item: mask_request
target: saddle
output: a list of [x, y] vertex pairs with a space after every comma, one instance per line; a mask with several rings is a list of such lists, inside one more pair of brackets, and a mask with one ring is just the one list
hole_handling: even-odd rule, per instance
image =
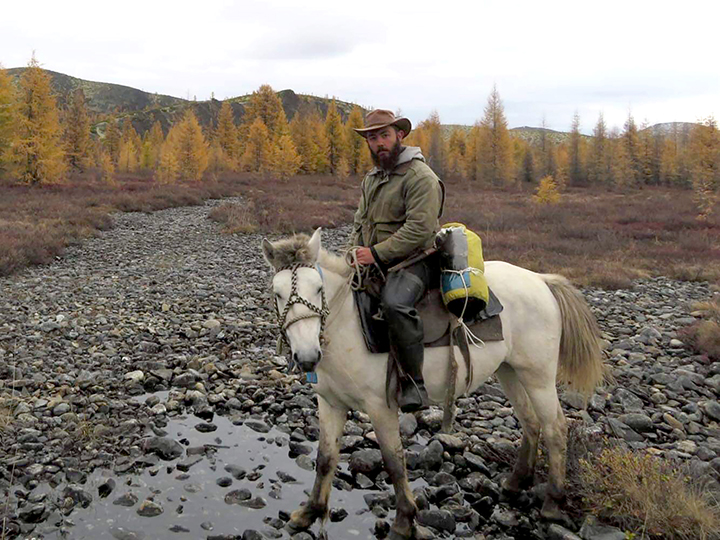
[[[451, 340], [450, 332], [453, 315], [448, 311], [442, 299], [440, 287], [429, 289], [416, 307], [423, 322], [424, 336], [424, 344], [426, 348], [448, 346]], [[372, 353], [378, 354], [390, 352], [390, 348], [387, 324], [381, 315], [381, 307], [379, 297], [366, 290], [356, 290], [354, 294], [355, 304], [358, 310], [363, 334], [367, 348]], [[490, 289], [488, 304], [472, 321], [465, 321], [473, 335], [484, 342], [500, 341], [504, 340], [501, 320], [499, 316], [503, 309], [503, 305]]]

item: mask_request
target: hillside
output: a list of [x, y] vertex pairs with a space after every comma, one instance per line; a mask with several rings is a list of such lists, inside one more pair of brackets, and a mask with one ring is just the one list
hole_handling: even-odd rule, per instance
[[[207, 127], [215, 123], [222, 102], [214, 99], [203, 101], [191, 101], [170, 96], [154, 94], [130, 87], [111, 83], [105, 83], [85, 80], [57, 72], [46, 70], [51, 76], [53, 89], [56, 93], [59, 105], [64, 107], [71, 95], [77, 88], [81, 88], [85, 94], [89, 110], [97, 115], [98, 122], [94, 125], [94, 131], [103, 136], [107, 117], [130, 118], [135, 129], [141, 135], [151, 127], [155, 121], [159, 121], [165, 134], [174, 122], [183, 114], [187, 107], [192, 107], [201, 125]], [[331, 102], [331, 98], [299, 94], [289, 89], [278, 92], [289, 122], [300, 109], [315, 109], [324, 117]], [[250, 93], [229, 99], [237, 122], [242, 119]], [[348, 102], [336, 100], [337, 108], [345, 121], [354, 105]], [[19, 77], [26, 68], [12, 68], [7, 71], [15, 78]]]

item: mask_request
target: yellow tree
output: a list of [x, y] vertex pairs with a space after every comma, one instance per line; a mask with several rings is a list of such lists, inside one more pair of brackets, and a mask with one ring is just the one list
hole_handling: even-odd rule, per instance
[[199, 181], [208, 166], [208, 144], [192, 109], [188, 108], [181, 121], [174, 125], [169, 132], [161, 151], [160, 180], [170, 182], [178, 178], [185, 180]]
[[478, 179], [481, 132], [481, 128], [479, 123], [476, 123], [469, 132], [467, 137], [465, 159], [465, 177], [470, 180], [474, 181]]
[[325, 132], [327, 139], [327, 153], [329, 168], [331, 174], [336, 174], [341, 167], [341, 162], [346, 159], [346, 146], [345, 135], [340, 114], [337, 108], [335, 98], [330, 103], [326, 116], [325, 125]]
[[690, 149], [692, 184], [699, 213], [698, 218], [704, 220], [710, 216], [717, 202], [720, 185], [720, 136], [715, 119], [711, 116], [693, 128], [690, 137]]
[[88, 165], [90, 161], [90, 120], [83, 90], [80, 87], [73, 92], [70, 105], [65, 116], [65, 133], [66, 157], [71, 168], [80, 171], [84, 170]]
[[446, 176], [454, 178], [464, 179], [466, 170], [465, 166], [467, 139], [466, 131], [458, 126], [452, 129], [448, 142], [447, 161]]
[[10, 162], [18, 179], [24, 182], [35, 184], [59, 182], [63, 177], [66, 169], [64, 151], [61, 137], [62, 133], [56, 101], [51, 89], [50, 76], [41, 68], [34, 55], [20, 78], [17, 108], [13, 137], [9, 153]]
[[300, 110], [295, 116], [290, 125], [291, 136], [301, 159], [300, 171], [307, 174], [327, 171], [327, 140], [324, 125], [317, 111]]
[[283, 135], [273, 147], [272, 169], [280, 178], [285, 179], [296, 174], [298, 171], [302, 160], [297, 152], [295, 145], [290, 135]]
[[259, 173], [264, 173], [270, 168], [274, 150], [269, 131], [260, 117], [257, 116], [249, 128], [244, 153], [241, 159], [241, 165], [244, 170]]
[[5, 69], [0, 64], [0, 170], [2, 170], [5, 154], [9, 148], [12, 139], [13, 123], [13, 108], [15, 101], [15, 90], [11, 78]]
[[126, 118], [123, 122], [123, 129], [118, 152], [118, 161], [117, 165], [119, 170], [125, 172], [132, 172], [136, 171], [140, 164], [140, 159], [141, 141], [131, 122], [130, 118]]
[[159, 121], [155, 121], [150, 130], [145, 132], [142, 143], [142, 154], [141, 167], [148, 169], [155, 169], [158, 167], [160, 159], [160, 152], [164, 141], [164, 137], [161, 125]]
[[485, 182], [497, 185], [508, 184], [514, 180], [511, 143], [503, 105], [496, 87], [494, 86], [488, 100], [480, 126], [480, 133], [478, 159], [478, 177]]
[[370, 153], [366, 143], [365, 139], [354, 131], [355, 128], [362, 128], [364, 124], [363, 119], [362, 111], [360, 107], [354, 106], [349, 116], [345, 126], [348, 155], [348, 160], [349, 172], [352, 174], [362, 174], [370, 168], [372, 162]]
[[287, 118], [283, 108], [282, 103], [277, 94], [270, 85], [261, 85], [258, 90], [251, 95], [245, 110], [245, 114], [243, 120], [245, 125], [249, 128], [259, 117], [272, 137], [275, 142], [283, 135], [288, 134], [288, 127]]
[[216, 142], [221, 150], [221, 157], [220, 164], [222, 168], [234, 171], [237, 170], [239, 159], [239, 141], [237, 128], [234, 122], [234, 115], [231, 104], [227, 101], [222, 103], [219, 113], [217, 128], [215, 134]]
[[105, 124], [104, 134], [103, 138], [105, 147], [113, 163], [117, 163], [119, 155], [120, 145], [122, 137], [122, 132], [121, 132], [116, 119], [110, 118]]

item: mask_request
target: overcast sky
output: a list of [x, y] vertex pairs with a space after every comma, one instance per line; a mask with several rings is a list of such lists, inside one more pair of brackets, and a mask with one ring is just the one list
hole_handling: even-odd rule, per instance
[[125, 0], [121, 2], [35, 0], [26, 2], [4, 2], [0, 17], [0, 62], [6, 67], [25, 66], [34, 50], [43, 67], [85, 79], [122, 84], [153, 92], [202, 100], [214, 95], [219, 99], [247, 94], [266, 82], [277, 90], [291, 88], [297, 92], [333, 97], [370, 106], [400, 110], [416, 124], [435, 109], [444, 123], [472, 124], [480, 117], [493, 84], [497, 85], [510, 126], [539, 126], [544, 116], [548, 128], [568, 131], [575, 109], [580, 113], [582, 131], [590, 133], [601, 111], [609, 125], [621, 127], [630, 110], [637, 122], [694, 121], [719, 112], [720, 90], [717, 29], [720, 3], [712, 1], [585, 1], [561, 2], [530, 0], [457, 2], [438, 0], [344, 2], [340, 0], [154, 1]]

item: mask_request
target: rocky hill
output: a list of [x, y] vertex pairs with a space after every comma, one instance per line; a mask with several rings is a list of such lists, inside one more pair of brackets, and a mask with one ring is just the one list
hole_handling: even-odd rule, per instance
[[[155, 121], [159, 121], [166, 134], [169, 128], [184, 112], [188, 107], [192, 107], [201, 124], [206, 127], [212, 124], [216, 121], [222, 102], [214, 99], [203, 101], [191, 101], [180, 98], [147, 92], [131, 87], [115, 84], [90, 81], [47, 70], [51, 76], [53, 88], [60, 106], [65, 106], [75, 89], [81, 88], [85, 94], [89, 110], [96, 114], [95, 132], [103, 134], [107, 118], [112, 117], [120, 119], [130, 118], [137, 132], [141, 135], [151, 127]], [[298, 111], [306, 108], [317, 110], [324, 118], [332, 98], [298, 94], [289, 88], [278, 92], [288, 120], [292, 119]], [[250, 94], [246, 94], [229, 99], [238, 122], [242, 119]], [[345, 120], [355, 104], [336, 100], [337, 108]], [[13, 68], [8, 70], [11, 76], [18, 78], [27, 68]]]

